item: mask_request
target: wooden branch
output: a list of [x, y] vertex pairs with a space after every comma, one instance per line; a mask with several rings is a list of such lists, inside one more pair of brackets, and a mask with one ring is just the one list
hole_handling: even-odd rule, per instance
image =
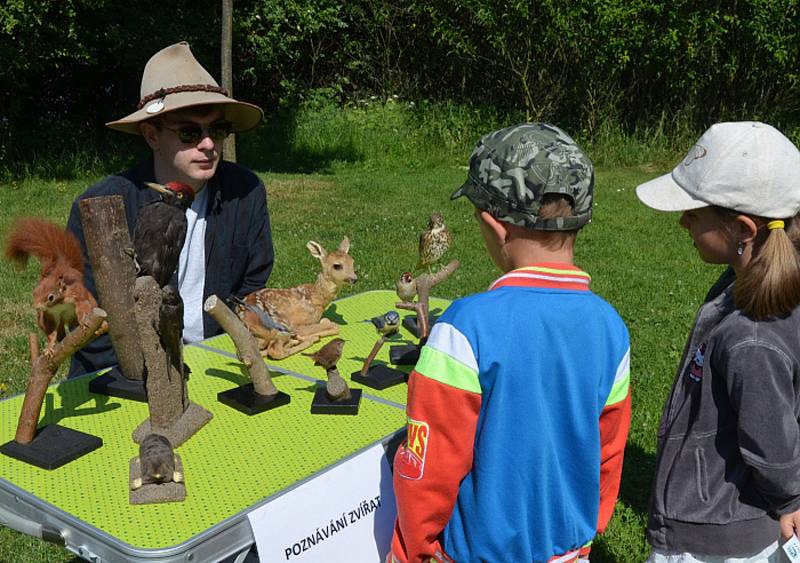
[[122, 196], [105, 196], [81, 200], [79, 206], [84, 234], [100, 303], [108, 311], [108, 332], [122, 372], [130, 380], [144, 380], [144, 359], [135, 330], [131, 330], [135, 325], [133, 292], [136, 274], [132, 257], [124, 251], [132, 248]]
[[60, 364], [95, 337], [95, 333], [107, 316], [105, 311], [99, 308], [94, 308], [80, 323], [76, 328], [71, 331], [60, 341], [56, 344], [52, 351], [38, 354], [38, 339], [34, 345], [35, 338], [29, 339], [32, 354], [36, 350], [37, 354], [32, 362], [30, 375], [18, 423], [15, 439], [19, 444], [28, 444], [34, 439], [43, 401], [48, 387]]
[[421, 275], [414, 280], [417, 288], [417, 297], [418, 301], [415, 303], [408, 303], [398, 302], [394, 305], [400, 309], [416, 311], [419, 330], [420, 340], [424, 340], [429, 335], [429, 300], [431, 288], [445, 280], [458, 268], [460, 264], [458, 260], [453, 260], [435, 273]]
[[182, 372], [177, 369], [170, 360], [169, 354], [164, 350], [157, 328], [159, 324], [162, 299], [162, 291], [155, 279], [151, 276], [144, 276], [136, 279], [134, 294], [135, 304], [135, 318], [139, 341], [147, 372], [147, 397], [150, 415], [150, 423], [154, 432], [163, 431], [171, 427], [175, 421], [179, 419], [188, 406], [184, 390], [186, 384]]
[[220, 299], [215, 295], [211, 295], [204, 304], [204, 311], [213, 317], [231, 338], [237, 350], [237, 355], [244, 365], [245, 374], [251, 379], [256, 393], [267, 396], [273, 396], [279, 393], [273, 382], [268, 368], [261, 355], [256, 339], [235, 313]]
[[381, 335], [374, 345], [370, 353], [366, 359], [362, 367], [360, 372], [362, 376], [367, 376], [369, 368], [377, 355], [379, 351], [386, 341], [388, 339], [383, 335]]
[[36, 333], [29, 333], [29, 345], [31, 364], [34, 362], [39, 355], [39, 341], [38, 337]]

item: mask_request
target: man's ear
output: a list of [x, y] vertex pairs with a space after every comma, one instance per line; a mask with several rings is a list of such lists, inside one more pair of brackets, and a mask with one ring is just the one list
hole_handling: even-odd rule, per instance
[[755, 238], [758, 232], [758, 226], [752, 218], [744, 214], [739, 214], [734, 218], [735, 226], [735, 231], [737, 235], [737, 241], [741, 241], [746, 244], [751, 243]]
[[158, 129], [151, 123], [145, 121], [139, 124], [140, 133], [153, 151], [157, 150], [159, 146], [159, 142]]
[[498, 244], [501, 246], [506, 243], [508, 235], [508, 230], [505, 223], [498, 220], [486, 211], [480, 211], [479, 216], [480, 220], [486, 224], [489, 227], [496, 237]]

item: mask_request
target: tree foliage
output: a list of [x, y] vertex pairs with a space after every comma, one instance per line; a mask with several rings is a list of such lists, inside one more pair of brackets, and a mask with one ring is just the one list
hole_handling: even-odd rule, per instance
[[[450, 100], [522, 111], [531, 119], [553, 119], [590, 134], [607, 122], [634, 128], [677, 115], [697, 129], [717, 120], [755, 118], [796, 125], [800, 111], [800, 0], [676, 0], [668, 3], [651, 0], [510, 0], [506, 3], [487, 0], [238, 0], [234, 5], [234, 89], [237, 96], [273, 109], [321, 93], [344, 102], [368, 95], [398, 95], [406, 99]], [[97, 131], [105, 121], [123, 116], [136, 106], [143, 65], [157, 49], [180, 40], [188, 41], [198, 59], [216, 76], [219, 70], [220, 2], [123, 2], [119, 0], [7, 0], [0, 8], [0, 157], [24, 157], [28, 129], [46, 130], [63, 121]]]

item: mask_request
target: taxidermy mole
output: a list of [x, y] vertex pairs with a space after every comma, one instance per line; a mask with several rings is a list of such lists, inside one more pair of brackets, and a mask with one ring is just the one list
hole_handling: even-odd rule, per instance
[[183, 474], [176, 471], [177, 461], [173, 451], [172, 446], [168, 439], [162, 435], [151, 433], [146, 436], [140, 444], [139, 457], [141, 472], [140, 477], [131, 482], [131, 489], [136, 490], [147, 484], [160, 484], [170, 482], [183, 482]]
[[[83, 276], [84, 259], [79, 242], [72, 233], [45, 219], [30, 217], [17, 220], [12, 228], [5, 251], [6, 257], [20, 268], [25, 266], [30, 255], [34, 255], [41, 263], [40, 279], [33, 293], [33, 303], [37, 313], [37, 324], [47, 337], [46, 353], [51, 352], [57, 343], [64, 338], [68, 328], [75, 327], [97, 304], [95, 297], [85, 288]], [[108, 330], [105, 321], [97, 333]]]

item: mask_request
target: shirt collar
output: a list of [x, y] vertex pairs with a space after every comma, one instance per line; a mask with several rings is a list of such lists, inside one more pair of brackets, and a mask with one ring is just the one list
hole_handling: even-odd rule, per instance
[[489, 290], [497, 289], [503, 287], [529, 287], [588, 291], [591, 277], [576, 266], [563, 263], [540, 263], [512, 270], [502, 276], [490, 285]]

